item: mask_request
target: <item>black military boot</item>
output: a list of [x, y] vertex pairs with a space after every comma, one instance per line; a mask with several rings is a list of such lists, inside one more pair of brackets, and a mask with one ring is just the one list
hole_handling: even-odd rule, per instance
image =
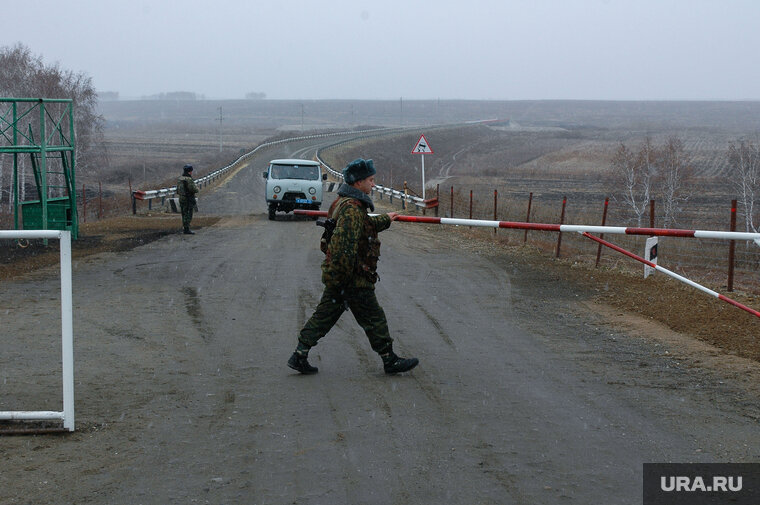
[[190, 230], [189, 226], [185, 226], [183, 232], [185, 234], [191, 234], [189, 235], [195, 234], [194, 232]]
[[384, 370], [386, 374], [395, 374], [409, 371], [418, 365], [419, 361], [417, 358], [400, 358], [391, 350], [387, 354], [381, 355], [382, 361], [383, 359]]
[[318, 368], [310, 365], [307, 358], [308, 356], [309, 347], [299, 342], [295, 351], [291, 356], [287, 364], [291, 368], [303, 374], [314, 374], [318, 372]]

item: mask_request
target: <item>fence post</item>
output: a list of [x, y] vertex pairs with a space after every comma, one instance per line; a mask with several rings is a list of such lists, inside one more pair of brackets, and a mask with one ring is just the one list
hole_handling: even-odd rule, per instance
[[[436, 201], [439, 202], [440, 202], [439, 184], [437, 184], [436, 187]], [[435, 207], [435, 216], [438, 217], [439, 215], [439, 208], [440, 204]]]
[[[606, 220], [608, 209], [609, 198], [607, 196], [605, 199], [603, 213], [602, 221], [601, 225], [604, 226], [606, 225]], [[595, 267], [598, 267], [600, 261], [600, 257], [603, 244], [599, 243], [598, 248]], [[600, 240], [601, 239], [605, 238], [603, 233], [599, 235]]]
[[453, 218], [454, 202], [454, 193], [453, 186], [451, 186], [450, 193], [450, 218]]
[[98, 219], [102, 219], [102, 184], [99, 180], [99, 195], [98, 202], [99, 208], [98, 215]]
[[[734, 270], [735, 252], [735, 240], [729, 240], [728, 276], [727, 289], [729, 292], [733, 291]], [[732, 232], [736, 231], [736, 220], [737, 200], [732, 200], [731, 205], [730, 230]]]
[[[497, 195], [498, 193], [496, 189], [494, 191], [494, 221], [497, 221]], [[494, 228], [494, 235], [496, 235], [497, 229], [498, 228]]]
[[405, 210], [406, 208], [406, 204], [408, 196], [408, 192], [407, 181], [404, 181], [404, 195], [402, 201], [402, 209]]
[[[565, 195], [563, 198], [561, 214], [560, 221], [560, 225], [564, 224], [565, 212], [566, 205], [567, 199]], [[559, 258], [560, 254], [560, 250], [562, 234], [561, 230], [558, 234], [558, 239], [556, 249], [556, 258]]]
[[[82, 190], [83, 210], [83, 214], [82, 219], [83, 217], [83, 222], [86, 223], [86, 205], [87, 201], [86, 200], [86, 189], [84, 183], [82, 186]], [[130, 193], [131, 195], [131, 190]]]
[[[527, 212], [526, 223], [530, 223], [531, 208], [532, 202], [533, 192], [530, 192], [529, 197], [528, 209]], [[524, 234], [524, 242], [527, 242], [528, 231], [527, 227]]]
[[650, 201], [650, 213], [649, 211], [650, 217], [650, 228], [654, 228], [655, 224], [655, 200], [653, 199], [651, 200]]
[[[473, 216], [473, 192], [474, 191], [470, 190], [469, 209], [469, 219], [472, 220]], [[469, 228], [471, 229], [472, 227], [470, 226]]]

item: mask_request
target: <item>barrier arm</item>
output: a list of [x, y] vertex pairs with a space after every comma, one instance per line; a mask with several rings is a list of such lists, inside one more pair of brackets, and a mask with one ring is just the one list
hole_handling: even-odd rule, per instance
[[[566, 225], [539, 223], [502, 221], [436, 217], [398, 215], [398, 221], [405, 222], [461, 226], [482, 227], [558, 232], [601, 233], [634, 235], [657, 236], [734, 240], [751, 240], [760, 246], [760, 233], [746, 232], [734, 232], [703, 230], [623, 227], [584, 225]], [[296, 209], [293, 214], [313, 216], [327, 216], [327, 211], [319, 211]]]
[[748, 312], [753, 315], [760, 318], [760, 312], [757, 311], [738, 302], [690, 280], [682, 276], [633, 253], [591, 234], [587, 232], [581, 232], [583, 236], [623, 254], [652, 268], [676, 279], [707, 294], [737, 307]]
[[[591, 234], [590, 232], [635, 235], [687, 237], [735, 240], [751, 240], [760, 246], [760, 233], [731, 232], [648, 228], [633, 228], [602, 226], [565, 225], [464, 219], [410, 216], [399, 215], [397, 220], [405, 222], [475, 226], [562, 232], [577, 232], [588, 238], [653, 268], [684, 283], [760, 318], [760, 312], [755, 310], [671, 271]], [[327, 212], [321, 211], [295, 210], [296, 214], [315, 216], [327, 216]]]

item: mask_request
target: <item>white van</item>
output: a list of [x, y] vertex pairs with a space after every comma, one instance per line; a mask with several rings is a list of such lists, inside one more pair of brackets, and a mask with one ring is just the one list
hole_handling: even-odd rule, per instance
[[263, 177], [267, 180], [265, 192], [266, 200], [268, 205], [269, 219], [274, 221], [276, 211], [290, 212], [295, 209], [319, 210], [323, 196], [323, 181], [327, 179], [327, 174], [322, 172], [320, 162], [302, 159], [276, 159], [270, 161], [268, 170], [263, 173]]

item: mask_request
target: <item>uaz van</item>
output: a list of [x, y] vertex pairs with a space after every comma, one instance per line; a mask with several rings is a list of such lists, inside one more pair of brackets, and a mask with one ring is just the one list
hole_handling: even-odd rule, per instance
[[275, 159], [270, 162], [268, 170], [262, 173], [266, 181], [266, 200], [268, 205], [269, 219], [274, 221], [276, 211], [290, 212], [295, 209], [319, 210], [322, 202], [323, 192], [323, 181], [327, 179], [327, 174], [321, 172], [321, 164], [315, 161], [300, 159]]

